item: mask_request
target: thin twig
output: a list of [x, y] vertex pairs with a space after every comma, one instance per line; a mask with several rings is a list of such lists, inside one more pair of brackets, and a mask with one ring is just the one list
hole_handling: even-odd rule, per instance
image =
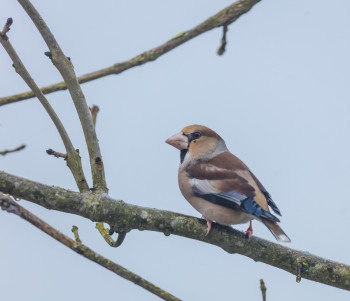
[[4, 156], [8, 154], [9, 153], [17, 152], [18, 151], [22, 150], [27, 146], [23, 144], [23, 145], [20, 146], [14, 149], [0, 151], [0, 155]]
[[123, 232], [118, 233], [118, 237], [116, 241], [114, 241], [112, 237], [110, 235], [110, 230], [104, 228], [104, 224], [101, 222], [100, 222], [96, 224], [96, 228], [97, 228], [101, 235], [104, 239], [110, 246], [115, 248], [120, 246], [123, 242], [126, 236], [126, 234], [127, 233]]
[[57, 152], [51, 149], [47, 149], [46, 152], [49, 155], [51, 155], [57, 158], [64, 158], [64, 160], [67, 160], [67, 154], [62, 154], [64, 153]]
[[306, 261], [302, 259], [304, 258], [303, 257], [299, 259], [297, 263], [296, 281], [298, 283], [300, 283], [302, 278], [302, 276], [301, 276], [303, 272], [303, 271], [308, 269], [308, 265]]
[[52, 227], [44, 221], [21, 206], [9, 197], [0, 192], [0, 207], [9, 213], [16, 214], [36, 227], [63, 244], [75, 252], [92, 261], [111, 271], [125, 279], [130, 281], [163, 299], [163, 300], [176, 301], [181, 300], [163, 290], [139, 276], [119, 265], [100, 255], [88, 247], [82, 244], [77, 233], [77, 227], [75, 230], [75, 237], [78, 237], [77, 242]]
[[260, 279], [260, 287], [262, 295], [262, 297], [263, 301], [266, 301], [266, 293], [267, 289], [266, 287], [263, 279]]
[[218, 246], [227, 252], [240, 254], [286, 271], [295, 275], [298, 263], [303, 262], [302, 277], [317, 282], [350, 291], [350, 266], [313, 255], [307, 252], [292, 249], [254, 236], [248, 241], [244, 239], [245, 234], [232, 228], [215, 224], [209, 235], [204, 237], [206, 225], [204, 220], [168, 211], [155, 209], [133, 205], [112, 198], [106, 194], [82, 194], [57, 187], [53, 187], [11, 175], [0, 171], [0, 190], [15, 197], [24, 199], [49, 209], [80, 215], [93, 221], [107, 223], [116, 232], [127, 232], [133, 229], [161, 232], [168, 236], [172, 234], [200, 241]]
[[2, 31], [0, 32], [0, 36], [5, 39], [7, 39], [7, 35], [6, 37], [7, 32], [11, 31], [10, 30], [10, 28], [13, 22], [13, 19], [12, 18], [8, 18], [4, 26]]
[[99, 107], [95, 105], [92, 105], [94, 106], [88, 109], [90, 109], [93, 122], [93, 123], [96, 128], [96, 122], [97, 114], [99, 111]]
[[[100, 222], [96, 224], [96, 228], [99, 231], [101, 235], [108, 244], [109, 246], [114, 247], [119, 247], [123, 242], [126, 236], [126, 233], [119, 233], [118, 236], [117, 241], [114, 241], [114, 240], [111, 236], [114, 232], [105, 228], [103, 223], [101, 222]], [[96, 121], [97, 115], [99, 111], [99, 107], [95, 105], [92, 105], [94, 106], [89, 108], [91, 112], [93, 123], [96, 128]]]
[[0, 36], [0, 41], [2, 45], [12, 60], [16, 71], [22, 78], [35, 94], [49, 115], [60, 135], [68, 155], [67, 164], [70, 169], [79, 188], [80, 192], [88, 192], [89, 188], [87, 183], [82, 169], [80, 156], [73, 146], [71, 141], [62, 123], [54, 110], [33, 79], [25, 67], [15, 50], [12, 46], [8, 38], [6, 39]]
[[89, 154], [93, 183], [93, 187], [95, 191], [107, 192], [108, 191], [106, 183], [103, 163], [99, 145], [92, 119], [91, 114], [84, 96], [75, 74], [72, 63], [64, 54], [61, 48], [45, 22], [36, 9], [29, 0], [17, 0], [30, 17], [40, 33], [49, 49], [51, 54], [53, 63], [60, 73], [66, 84], [76, 108], [83, 130]]
[[82, 240], [81, 242], [78, 231], [78, 227], [74, 225], [72, 227], [72, 231], [74, 235], [75, 239], [75, 240], [79, 246], [80, 245], [82, 244]]
[[223, 27], [223, 35], [221, 41], [221, 45], [217, 52], [217, 54], [221, 56], [222, 55], [223, 55], [226, 49], [227, 42], [226, 35], [226, 34], [228, 30], [228, 26], [225, 24]]
[[[146, 63], [151, 62], [175, 48], [203, 33], [226, 24], [228, 25], [232, 23], [242, 15], [246, 13], [256, 4], [262, 0], [241, 0], [234, 3], [213, 16], [209, 18], [202, 23], [190, 30], [184, 32], [176, 36], [165, 43], [155, 48], [149, 50], [125, 62], [115, 64], [109, 67], [86, 74], [79, 77], [78, 78], [79, 83], [82, 84], [88, 82], [107, 76], [115, 74], [119, 74], [131, 68], [142, 65]], [[6, 97], [0, 98], [0, 106], [16, 102], [34, 97], [33, 92], [26, 92]], [[64, 82], [62, 82], [51, 85], [42, 88], [43, 93], [46, 94], [68, 89]]]

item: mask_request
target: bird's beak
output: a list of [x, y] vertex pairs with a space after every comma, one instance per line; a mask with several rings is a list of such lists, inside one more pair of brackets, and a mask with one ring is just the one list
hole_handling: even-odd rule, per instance
[[187, 136], [186, 136], [181, 132], [180, 132], [176, 134], [167, 139], [165, 142], [174, 147], [180, 150], [187, 149], [188, 147], [188, 140]]

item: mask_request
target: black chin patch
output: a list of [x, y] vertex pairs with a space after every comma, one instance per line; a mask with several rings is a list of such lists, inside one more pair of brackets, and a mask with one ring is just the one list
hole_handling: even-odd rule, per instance
[[180, 151], [180, 163], [182, 164], [186, 155], [188, 151], [188, 149], [184, 149]]

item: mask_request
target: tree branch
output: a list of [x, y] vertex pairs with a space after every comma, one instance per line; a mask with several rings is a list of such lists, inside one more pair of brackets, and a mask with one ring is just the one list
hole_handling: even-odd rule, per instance
[[[77, 238], [76, 241], [63, 234], [18, 204], [8, 196], [5, 195], [0, 192], [0, 207], [9, 213], [15, 214], [27, 221], [42, 231], [49, 235], [75, 252], [109, 270], [127, 280], [128, 280], [154, 294], [164, 300], [173, 301], [179, 301], [179, 299], [137, 275], [125, 268], [100, 255], [88, 247], [82, 244], [77, 233], [78, 232], [74, 232], [75, 237]], [[75, 230], [77, 231], [77, 226]]]
[[18, 151], [22, 150], [27, 146], [23, 144], [18, 147], [14, 149], [0, 151], [0, 155], [4, 156], [8, 154], [9, 153], [17, 152]]
[[7, 32], [11, 31], [10, 30], [10, 28], [13, 22], [13, 19], [12, 18], [8, 18], [7, 21], [4, 26], [2, 31], [0, 32], [0, 36], [6, 39], [6, 36]]
[[267, 289], [266, 287], [263, 279], [260, 279], [260, 288], [262, 295], [262, 297], [263, 301], [266, 301], [266, 293]]
[[89, 108], [91, 113], [93, 124], [96, 128], [96, 123], [97, 115], [99, 111], [99, 107], [95, 105], [93, 105], [93, 106]]
[[[113, 229], [105, 229], [103, 222], [99, 222], [96, 224], [96, 228], [107, 243], [112, 247], [119, 247], [123, 242], [126, 236], [126, 233], [119, 233], [118, 236], [117, 241], [113, 241], [115, 240], [110, 236], [115, 232], [111, 230]], [[95, 105], [92, 105], [94, 106], [88, 109], [90, 109], [93, 122], [93, 123], [96, 128], [96, 121], [97, 115], [99, 111], [99, 107]]]
[[135, 229], [161, 232], [168, 236], [172, 234], [196, 240], [215, 245], [230, 253], [237, 253], [249, 257], [255, 261], [259, 261], [284, 270], [295, 275], [297, 271], [298, 264], [302, 263], [301, 276], [307, 279], [350, 291], [350, 266], [315, 256], [309, 253], [291, 249], [253, 236], [250, 241], [245, 240], [243, 233], [228, 227], [215, 224], [210, 234], [205, 237], [206, 222], [200, 219], [172, 212], [136, 206], [112, 198], [105, 194], [97, 194], [92, 193], [84, 194], [45, 185], [5, 173], [0, 171], [0, 191], [10, 194], [17, 198], [22, 198], [46, 208], [79, 215], [94, 221], [108, 223], [112, 229], [121, 232], [127, 232]]
[[49, 115], [59, 133], [65, 147], [66, 151], [68, 155], [67, 160], [67, 165], [70, 169], [76, 182], [78, 187], [81, 192], [85, 192], [90, 191], [84, 175], [81, 163], [81, 159], [78, 153], [75, 149], [62, 123], [54, 110], [25, 67], [6, 35], [0, 35], [0, 42], [12, 60], [16, 71], [26, 83], [30, 87], [45, 109]]
[[77, 111], [83, 130], [89, 154], [93, 181], [93, 187], [98, 191], [107, 192], [108, 190], [106, 184], [104, 168], [99, 145], [89, 108], [86, 102], [85, 97], [78, 82], [71, 62], [64, 54], [58, 43], [43, 19], [29, 0], [18, 0], [18, 1], [30, 17], [42, 36], [50, 51], [51, 55], [51, 60], [62, 76], [67, 86]]
[[[203, 22], [192, 29], [181, 33], [163, 44], [153, 49], [147, 51], [125, 62], [115, 64], [109, 67], [83, 75], [78, 78], [78, 82], [81, 84], [114, 74], [118, 74], [131, 68], [156, 60], [157, 58], [197, 36], [215, 28], [230, 24], [237, 20], [240, 16], [246, 13], [256, 4], [261, 0], [241, 0], [234, 3]], [[35, 96], [31, 91], [11, 96], [0, 98], [0, 106], [20, 101], [34, 97]], [[68, 86], [63, 82], [50, 85], [42, 88], [42, 93], [47, 94], [52, 93], [57, 91], [66, 90]]]
[[[67, 154], [62, 153], [58, 152], [55, 151], [51, 149], [47, 149], [46, 152], [49, 155], [51, 155], [57, 158], [64, 158], [62, 159], [67, 160]], [[87, 192], [86, 190], [85, 192]]]
[[98, 222], [96, 225], [96, 227], [104, 239], [110, 246], [115, 248], [120, 246], [123, 242], [126, 236], [126, 232], [122, 232], [118, 233], [118, 237], [116, 241], [114, 241], [110, 234], [113, 234], [114, 231], [109, 230], [104, 228], [104, 226], [103, 222]]
[[221, 45], [217, 51], [218, 56], [219, 55], [223, 55], [226, 49], [227, 41], [226, 35], [228, 30], [228, 29], [227, 25], [224, 25], [223, 28], [223, 35], [221, 41]]

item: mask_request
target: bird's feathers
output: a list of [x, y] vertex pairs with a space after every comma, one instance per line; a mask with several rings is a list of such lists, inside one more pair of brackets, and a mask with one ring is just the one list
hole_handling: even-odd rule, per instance
[[281, 228], [278, 224], [275, 223], [268, 220], [263, 220], [265, 219], [261, 220], [265, 225], [271, 232], [278, 241], [283, 242], [291, 242], [290, 238], [287, 235]]
[[250, 171], [251, 175], [256, 183], [261, 192], [263, 193], [267, 201], [267, 204], [271, 207], [274, 212], [280, 216], [281, 216], [281, 213], [279, 209], [272, 199], [269, 193], [265, 188], [254, 174]]
[[[234, 191], [247, 197], [253, 197], [256, 202], [266, 211], [268, 211], [268, 204], [278, 214], [280, 215], [280, 211], [276, 205], [272, 200], [269, 194], [260, 182], [244, 163], [230, 152], [226, 151], [219, 154], [205, 162], [198, 162], [187, 167], [186, 172], [191, 179], [204, 180], [211, 180], [207, 185], [212, 187], [201, 193], [213, 193]], [[193, 182], [198, 185], [198, 180]]]
[[241, 160], [231, 153], [230, 153], [221, 137], [213, 131], [203, 126], [193, 125], [185, 128], [179, 133], [169, 138], [166, 142], [175, 147], [180, 149], [181, 153], [180, 157], [181, 161], [179, 172], [179, 186], [184, 196], [190, 203], [193, 207], [203, 214], [207, 219], [214, 220], [221, 224], [228, 225], [243, 223], [255, 218], [256, 219], [262, 221], [279, 241], [290, 241], [288, 237], [276, 223], [280, 220], [269, 211], [269, 205], [276, 214], [281, 215], [280, 211], [265, 188], [245, 164]]
[[[205, 162], [189, 165], [186, 170], [187, 174], [191, 180], [193, 192], [195, 196], [200, 197], [212, 203], [232, 209], [246, 212], [260, 218], [265, 218], [272, 221], [279, 221], [278, 218], [271, 214], [268, 210], [266, 197], [259, 202], [265, 204], [264, 208], [253, 199], [257, 194], [255, 187], [258, 189], [258, 184], [254, 183], [252, 186], [249, 182], [254, 181], [248, 168], [236, 157], [228, 152], [224, 152]], [[222, 165], [223, 160], [232, 164]], [[248, 176], [244, 175], [248, 172]]]
[[214, 204], [222, 206], [228, 208], [247, 213], [261, 219], [267, 219], [274, 222], [279, 222], [279, 219], [273, 215], [269, 212], [262, 209], [262, 207], [257, 204], [253, 198], [243, 195], [239, 194], [234, 191], [222, 192], [220, 193], [202, 194], [195, 186], [194, 191], [194, 195], [198, 197], [202, 198]]

